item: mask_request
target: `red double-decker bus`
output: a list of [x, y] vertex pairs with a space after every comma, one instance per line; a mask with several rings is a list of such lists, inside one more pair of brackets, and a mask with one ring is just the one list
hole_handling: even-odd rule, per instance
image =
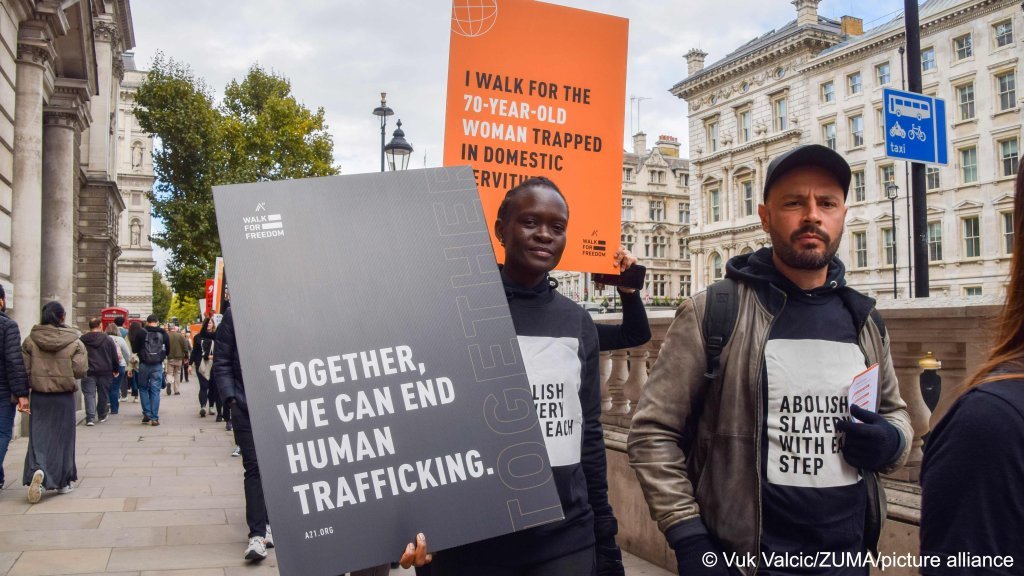
[[143, 323], [142, 319], [136, 315], [133, 317], [126, 308], [116, 307], [111, 307], [101, 310], [101, 320], [104, 331], [108, 325], [114, 322], [117, 317], [121, 317], [125, 319], [125, 328], [129, 328], [132, 323]]

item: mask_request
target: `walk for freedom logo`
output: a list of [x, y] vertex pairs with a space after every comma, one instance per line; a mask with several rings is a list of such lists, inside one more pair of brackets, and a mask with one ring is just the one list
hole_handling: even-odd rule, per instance
[[243, 217], [244, 231], [246, 240], [279, 237], [284, 235], [283, 224], [281, 214], [267, 214], [266, 203], [258, 203], [252, 216]]

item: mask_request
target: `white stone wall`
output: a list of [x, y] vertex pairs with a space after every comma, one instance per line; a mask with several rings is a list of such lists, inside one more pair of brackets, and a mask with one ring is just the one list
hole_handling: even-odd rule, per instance
[[15, 17], [6, 2], [1, 2], [0, 7], [0, 281], [10, 297], [13, 290], [10, 275], [11, 253], [11, 225], [14, 135], [15, 95], [17, 40], [17, 26]]
[[[980, 287], [983, 295], [1003, 295], [1006, 286], [1010, 257], [1004, 250], [1001, 214], [1012, 210], [1013, 178], [1000, 175], [998, 140], [1017, 138], [1019, 158], [1022, 149], [1021, 110], [1022, 95], [1020, 58], [1024, 28], [1019, 2], [1007, 0], [988, 5], [975, 1], [961, 2], [945, 12], [922, 17], [921, 50], [934, 49], [936, 67], [922, 74], [923, 92], [945, 100], [949, 133], [949, 164], [939, 168], [940, 187], [927, 193], [928, 221], [942, 223], [942, 259], [929, 264], [930, 293], [935, 296], [964, 296], [968, 287]], [[906, 198], [909, 189], [904, 161], [885, 159], [884, 138], [875, 111], [882, 108], [882, 88], [875, 79], [875, 64], [890, 62], [891, 88], [902, 89], [899, 48], [902, 43], [902, 26], [887, 34], [865, 39], [811, 62], [806, 73], [810, 96], [810, 141], [824, 143], [820, 125], [835, 118], [838, 149], [856, 170], [864, 170], [866, 182], [865, 201], [857, 202], [851, 189], [847, 227], [839, 255], [849, 268], [847, 279], [853, 286], [875, 297], [892, 298], [893, 266], [885, 264], [881, 230], [891, 227], [891, 206], [879, 181], [879, 168], [884, 165], [894, 165], [899, 194], [896, 205], [897, 269], [898, 297], [905, 298], [911, 293], [909, 282], [912, 274], [907, 264], [912, 261], [907, 237], [908, 221]], [[995, 75], [1008, 70], [1016, 72], [1017, 105], [1009, 111], [998, 112]], [[962, 235], [963, 216], [980, 216], [981, 257], [967, 259]], [[955, 86], [973, 80], [975, 92], [975, 119], [960, 122]], [[977, 146], [977, 184], [962, 182], [959, 147]], [[865, 118], [865, 146], [852, 147], [847, 119], [860, 112]], [[996, 49], [992, 24], [1008, 19], [1013, 23], [1014, 43]], [[954, 59], [953, 39], [972, 32], [974, 56], [961, 61]], [[857, 268], [853, 248], [853, 232], [867, 233], [867, 266]], [[864, 94], [851, 97], [846, 94], [845, 77], [859, 70], [864, 80]], [[836, 79], [835, 103], [821, 103], [817, 86], [829, 79]], [[947, 21], [947, 13], [970, 8], [967, 13]], [[880, 45], [864, 50], [868, 43]]]

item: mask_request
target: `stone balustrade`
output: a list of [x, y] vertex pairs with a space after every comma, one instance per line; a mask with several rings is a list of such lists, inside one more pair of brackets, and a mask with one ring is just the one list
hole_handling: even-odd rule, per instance
[[[973, 298], [934, 298], [915, 300], [880, 301], [878, 305], [891, 340], [891, 352], [902, 396], [907, 404], [914, 431], [911, 454], [905, 467], [885, 479], [890, 518], [880, 542], [880, 551], [917, 552], [918, 526], [920, 515], [920, 490], [918, 483], [925, 436], [959, 394], [962, 382], [980, 366], [993, 342], [995, 322], [1002, 299], [991, 297]], [[674, 311], [649, 311], [652, 340], [641, 347], [601, 353], [602, 411], [609, 465], [609, 491], [620, 525], [619, 545], [635, 554], [669, 569], [674, 568], [674, 557], [649, 516], [642, 494], [625, 456], [625, 443], [633, 414], [650, 370], [656, 362], [669, 326], [674, 318]], [[941, 364], [942, 391], [934, 414], [929, 410], [922, 397], [919, 380], [922, 370], [918, 363], [930, 351]], [[620, 313], [595, 316], [595, 322], [614, 324], [621, 322]]]

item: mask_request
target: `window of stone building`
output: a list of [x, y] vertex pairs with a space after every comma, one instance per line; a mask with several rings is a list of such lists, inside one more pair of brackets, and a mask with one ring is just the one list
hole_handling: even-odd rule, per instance
[[975, 146], [959, 149], [961, 182], [967, 184], [976, 183], [978, 179], [977, 166], [977, 149]]
[[962, 218], [962, 229], [964, 252], [964, 258], [977, 258], [981, 256], [980, 241], [980, 220], [979, 216], [970, 216]]
[[623, 182], [633, 182], [633, 169], [629, 167], [623, 167]]
[[999, 98], [999, 110], [1004, 111], [1016, 107], [1015, 72], [1009, 71], [996, 76], [997, 91]]
[[852, 95], [861, 93], [862, 89], [862, 78], [860, 72], [855, 72], [847, 76], [847, 82], [848, 94]]
[[836, 138], [837, 134], [835, 121], [822, 124], [822, 138], [825, 145], [832, 150], [836, 150]]
[[866, 232], [853, 232], [852, 235], [854, 255], [854, 263], [856, 268], [867, 268], [867, 239]]
[[834, 87], [834, 82], [830, 80], [821, 84], [820, 91], [820, 98], [823, 103], [829, 103], [834, 102], [835, 98]]
[[633, 198], [622, 198], [622, 221], [629, 221], [633, 220]]
[[928, 259], [932, 262], [937, 262], [943, 260], [942, 245], [942, 225], [941, 221], [931, 221], [927, 223], [926, 236], [928, 248]]
[[1012, 20], [1008, 19], [998, 23], [993, 26], [995, 43], [997, 48], [1003, 47], [1013, 43], [1013, 31]]
[[651, 257], [651, 237], [646, 235], [644, 237], [644, 253], [645, 257]]
[[858, 114], [849, 118], [849, 130], [851, 139], [850, 144], [852, 148], [858, 147], [864, 145], [864, 128], [863, 115]]
[[717, 253], [712, 253], [710, 260], [710, 267], [711, 281], [713, 282], [721, 279], [723, 276], [722, 257]]
[[1018, 138], [1014, 137], [1005, 140], [999, 141], [1000, 165], [1000, 172], [1001, 176], [1006, 177], [1016, 175], [1019, 167], [1019, 153]]
[[879, 190], [883, 192], [885, 191], [888, 185], [895, 183], [895, 169], [894, 165], [891, 164], [887, 165], [879, 166]]
[[656, 200], [652, 200], [649, 204], [649, 219], [653, 221], [664, 221], [665, 212], [664, 201]]
[[983, 291], [981, 286], [969, 286], [964, 288], [964, 296], [983, 296]]
[[628, 251], [633, 252], [633, 247], [635, 240], [634, 236], [631, 234], [622, 233], [621, 237], [621, 241], [622, 247]]
[[865, 175], [863, 170], [857, 170], [852, 172], [852, 180], [854, 196], [854, 202], [864, 202], [866, 199], [866, 182]]
[[895, 260], [895, 244], [894, 229], [890, 227], [882, 228], [882, 241], [885, 266], [892, 266]]
[[652, 289], [652, 295], [656, 297], [664, 297], [668, 295], [668, 288], [669, 276], [666, 274], [653, 274]]
[[718, 151], [719, 147], [719, 125], [716, 119], [716, 121], [707, 122], [706, 128], [706, 132], [708, 147], [708, 151], [712, 153]]
[[687, 275], [680, 275], [679, 279], [680, 284], [679, 295], [682, 297], [689, 297], [691, 294], [691, 276]]
[[709, 217], [711, 222], [717, 222], [721, 220], [720, 203], [720, 192], [718, 188], [714, 188], [709, 191], [708, 195], [709, 201]]
[[688, 186], [688, 180], [689, 182], [688, 173], [684, 172], [681, 172], [678, 177], [678, 185], [682, 187]]
[[776, 97], [772, 102], [773, 118], [774, 127], [776, 131], [784, 131], [788, 129], [787, 106], [787, 100], [785, 96]]
[[876, 124], [877, 131], [876, 132], [876, 142], [880, 143], [884, 143], [886, 130], [885, 125], [885, 115], [882, 107], [875, 108]]
[[969, 33], [953, 39], [953, 47], [956, 60], [963, 60], [972, 56], [973, 56], [973, 45], [971, 33]]
[[688, 239], [684, 237], [678, 239], [679, 260], [690, 260], [690, 253], [688, 249]]
[[878, 85], [881, 86], [887, 85], [891, 82], [890, 64], [887, 62], [875, 66], [876, 78]]
[[939, 168], [930, 165], [926, 167], [926, 190], [930, 191], [937, 190], [941, 187]]
[[753, 181], [748, 179], [741, 182], [740, 185], [743, 202], [743, 216], [749, 216], [753, 215], [755, 211], [756, 203], [754, 199]]
[[678, 209], [679, 223], [684, 224], [690, 224], [690, 207], [689, 203], [680, 203]]
[[1002, 222], [1002, 231], [1004, 242], [1004, 253], [1010, 256], [1013, 252], [1014, 242], [1014, 229], [1013, 212], [1003, 212], [999, 215]]
[[653, 238], [653, 257], [658, 258], [667, 258], [668, 237], [659, 235]]
[[969, 120], [974, 118], [975, 114], [975, 108], [974, 83], [970, 82], [956, 87], [957, 100], [960, 120]]
[[737, 121], [739, 140], [740, 143], [746, 143], [750, 141], [752, 133], [751, 130], [751, 110], [747, 108], [738, 112]]
[[926, 48], [921, 50], [922, 68], [922, 72], [927, 72], [936, 68], [934, 48]]

